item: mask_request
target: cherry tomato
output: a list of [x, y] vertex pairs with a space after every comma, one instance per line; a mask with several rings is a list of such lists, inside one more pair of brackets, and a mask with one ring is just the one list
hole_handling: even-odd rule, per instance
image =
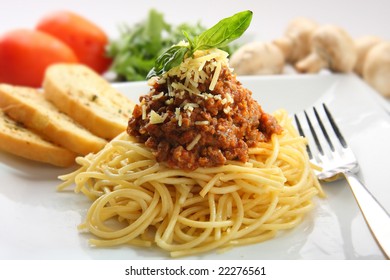
[[0, 82], [18, 85], [37, 87], [41, 86], [45, 70], [49, 65], [60, 62], [73, 63], [79, 62], [71, 48], [56, 38], [48, 34], [39, 31], [23, 29], [18, 29], [9, 32], [0, 37]]
[[105, 56], [105, 48], [109, 41], [105, 32], [92, 22], [81, 16], [72, 12], [66, 11], [60, 11], [51, 13], [41, 19], [37, 24], [36, 29], [50, 34], [58, 38], [72, 48], [80, 62], [88, 66], [100, 74], [107, 70], [110, 65], [112, 60]]

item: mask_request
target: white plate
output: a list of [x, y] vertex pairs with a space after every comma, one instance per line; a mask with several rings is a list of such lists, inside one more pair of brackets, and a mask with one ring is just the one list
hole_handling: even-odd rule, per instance
[[[59, 193], [54, 189], [58, 183], [57, 176], [70, 171], [28, 161], [0, 152], [0, 259], [164, 259], [168, 256], [157, 249], [143, 249], [125, 246], [105, 249], [93, 248], [88, 245], [88, 234], [79, 234], [76, 227], [82, 220], [90, 203], [83, 197], [70, 192]], [[366, 182], [367, 186], [383, 205], [390, 212], [390, 195], [388, 180], [390, 149], [390, 116], [384, 109], [388, 104], [364, 83], [353, 75], [320, 75], [306, 76], [287, 75], [268, 77], [240, 77], [243, 84], [253, 91], [254, 96], [267, 112], [271, 112], [279, 108], [285, 108], [292, 114], [320, 102], [325, 102], [333, 113], [345, 137], [357, 155], [361, 168], [360, 176]], [[235, 248], [223, 254], [211, 253], [193, 257], [189, 259], [383, 259], [384, 257], [370, 233], [345, 181], [323, 185], [328, 196], [324, 199], [316, 199], [316, 207], [297, 228], [282, 233], [272, 240], [253, 245]], [[138, 96], [147, 92], [148, 88], [145, 83], [123, 83], [116, 86], [135, 101], [138, 101]]]

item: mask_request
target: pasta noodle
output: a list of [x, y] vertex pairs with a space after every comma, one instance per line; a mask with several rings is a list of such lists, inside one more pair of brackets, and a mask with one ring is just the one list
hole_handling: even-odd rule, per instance
[[232, 247], [265, 241], [275, 236], [278, 231], [294, 228], [313, 207], [312, 198], [324, 194], [314, 173], [306, 152], [306, 140], [298, 135], [287, 114], [283, 109], [273, 114], [284, 131], [280, 134], [273, 134], [270, 142], [261, 142], [255, 147], [249, 149], [249, 161], [245, 163], [230, 161], [223, 166], [206, 168], [202, 167], [190, 172], [167, 167], [164, 163], [157, 162], [151, 150], [124, 132], [109, 143], [100, 152], [77, 158], [79, 169], [74, 172], [60, 177], [64, 182], [57, 188], [61, 191], [74, 184], [75, 192], [84, 194], [93, 201], [86, 216], [84, 223], [80, 225], [80, 230], [85, 230], [96, 236], [89, 242], [96, 246], [112, 246], [124, 244], [149, 247], [156, 246], [170, 253], [171, 257], [179, 257]]

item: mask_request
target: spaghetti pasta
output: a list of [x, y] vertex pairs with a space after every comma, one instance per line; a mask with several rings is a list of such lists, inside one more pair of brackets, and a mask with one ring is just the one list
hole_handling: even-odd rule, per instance
[[[77, 158], [79, 169], [72, 173], [59, 177], [64, 181], [57, 189], [62, 190], [74, 184], [76, 193], [82, 193], [93, 201], [80, 228], [96, 236], [89, 242], [96, 246], [112, 246], [126, 244], [151, 247], [156, 246], [170, 253], [171, 257], [179, 257], [263, 241], [274, 237], [279, 231], [295, 227], [313, 206], [312, 198], [323, 193], [307, 156], [305, 139], [299, 136], [285, 110], [279, 110], [272, 116], [264, 112], [261, 107], [252, 97], [251, 91], [243, 87], [228, 65], [227, 53], [216, 48], [208, 49], [201, 48], [184, 57], [180, 64], [169, 69], [158, 77], [149, 79], [150, 92], [140, 97], [140, 103], [136, 104], [128, 123], [127, 131], [120, 134], [97, 153]], [[188, 42], [174, 48], [190, 48]]]
[[92, 204], [80, 229], [88, 231], [96, 237], [90, 240], [91, 244], [97, 246], [112, 246], [126, 244], [149, 247], [156, 246], [170, 253], [171, 257], [181, 257], [234, 246], [256, 243], [272, 238], [280, 231], [295, 227], [313, 206], [313, 196], [324, 194], [314, 173], [306, 152], [306, 140], [298, 135], [287, 114], [283, 109], [274, 113], [274, 117], [283, 128], [283, 133], [273, 134], [270, 141], [257, 143], [255, 147], [249, 148], [249, 158], [248, 162], [228, 161], [225, 165], [214, 167], [200, 167], [193, 171], [187, 171], [169, 168], [164, 162], [157, 162], [151, 149], [140, 143], [124, 132], [109, 143], [100, 152], [77, 158], [80, 168], [74, 172], [60, 177], [64, 181], [57, 190], [63, 190], [75, 183], [76, 193], [81, 193], [93, 200]]

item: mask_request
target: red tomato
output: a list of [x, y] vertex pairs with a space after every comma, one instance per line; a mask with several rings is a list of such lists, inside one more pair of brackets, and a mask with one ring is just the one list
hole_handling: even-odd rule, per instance
[[48, 34], [39, 31], [23, 29], [17, 29], [9, 32], [0, 37], [0, 82], [18, 85], [36, 87], [40, 87], [43, 79], [46, 67], [52, 64], [61, 62], [72, 63], [78, 62], [77, 58], [72, 49], [56, 38]]
[[105, 48], [108, 43], [108, 37], [99, 27], [90, 21], [74, 13], [67, 11], [60, 11], [50, 14], [45, 17], [37, 24], [36, 28], [41, 31], [48, 33], [58, 38], [72, 48], [80, 62], [90, 67], [100, 74], [107, 70], [110, 65], [112, 60], [105, 56]]

